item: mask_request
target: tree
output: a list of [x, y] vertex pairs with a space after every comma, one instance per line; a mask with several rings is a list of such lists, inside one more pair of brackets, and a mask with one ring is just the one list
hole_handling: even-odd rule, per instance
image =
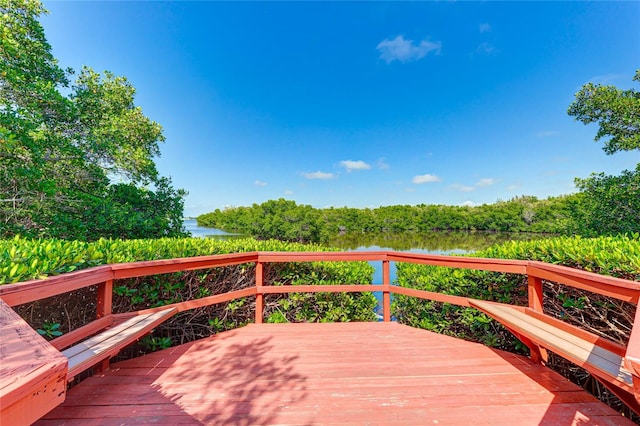
[[574, 213], [577, 224], [581, 227], [578, 232], [588, 235], [611, 235], [627, 233], [640, 233], [640, 167], [634, 171], [625, 170], [618, 176], [607, 175], [603, 173], [593, 174], [587, 179], [576, 179], [576, 183], [581, 192], [579, 202]]
[[[640, 232], [640, 163], [634, 171], [624, 170], [620, 176], [611, 176], [596, 172], [586, 179], [576, 178], [576, 185], [580, 190], [580, 201], [574, 213], [578, 231], [585, 234], [611, 234]], [[619, 151], [640, 150], [640, 92], [633, 90], [621, 90], [613, 86], [605, 86], [588, 83], [576, 94], [576, 98], [569, 108], [567, 113], [586, 124], [598, 123], [599, 127], [595, 141], [608, 137], [604, 142], [604, 151], [610, 155]], [[640, 83], [640, 70], [637, 70], [633, 80]]]
[[[622, 150], [626, 151], [640, 149], [640, 93], [632, 89], [628, 90], [621, 90], [613, 86], [605, 86], [588, 83], [575, 95], [576, 99], [569, 107], [568, 114], [574, 116], [585, 124], [598, 123], [599, 129], [595, 137], [596, 141], [606, 137], [611, 137], [604, 142], [604, 150], [608, 155]], [[633, 77], [634, 81], [640, 82], [640, 68]]]
[[[83, 68], [72, 85], [73, 69], [62, 70], [53, 55], [38, 19], [46, 11], [38, 0], [0, 0], [0, 236], [9, 236], [18, 233], [34, 236], [92, 239], [103, 237], [149, 237], [148, 227], [134, 224], [136, 218], [149, 224], [150, 216], [156, 215], [150, 222], [162, 227], [155, 232], [164, 235], [181, 235], [175, 216], [182, 218], [184, 191], [172, 189], [169, 179], [159, 176], [153, 158], [159, 154], [159, 143], [164, 141], [161, 126], [146, 117], [134, 103], [135, 90], [127, 79], [107, 72], [102, 75], [87, 67]], [[146, 215], [130, 215], [131, 210], [162, 198], [168, 208], [153, 209]], [[104, 213], [109, 219], [102, 228], [94, 226], [97, 211]], [[125, 185], [111, 183], [113, 179], [126, 180]], [[135, 207], [125, 206], [132, 200], [140, 201]], [[125, 186], [130, 196], [122, 198], [122, 190]], [[128, 226], [122, 227], [123, 220], [126, 214]], [[70, 93], [66, 96], [61, 93], [62, 88]]]

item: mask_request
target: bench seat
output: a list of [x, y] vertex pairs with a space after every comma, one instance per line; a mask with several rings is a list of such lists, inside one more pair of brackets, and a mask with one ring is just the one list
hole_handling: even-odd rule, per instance
[[575, 333], [561, 329], [548, 322], [558, 321], [549, 316], [547, 321], [542, 321], [546, 315], [537, 312], [537, 318], [527, 313], [525, 309], [498, 303], [475, 300], [469, 300], [469, 304], [498, 321], [513, 332], [521, 334], [536, 344], [553, 352], [584, 368], [595, 376], [600, 377], [611, 383], [617, 383], [621, 388], [633, 393], [633, 379], [631, 373], [624, 368], [622, 356], [591, 341], [579, 336], [587, 332], [582, 331], [578, 332], [576, 327], [565, 324], [566, 329], [576, 328]]
[[150, 332], [158, 325], [165, 321], [179, 311], [175, 307], [135, 316], [61, 352], [68, 358], [68, 370], [67, 379], [71, 379], [81, 372], [98, 363], [114, 356], [122, 349]]

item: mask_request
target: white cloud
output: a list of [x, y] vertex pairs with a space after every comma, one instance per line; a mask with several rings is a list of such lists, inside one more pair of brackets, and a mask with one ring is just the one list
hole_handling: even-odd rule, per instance
[[386, 170], [390, 168], [389, 164], [387, 163], [386, 162], [384, 158], [381, 158], [377, 160], [376, 165], [378, 169], [382, 170]]
[[261, 180], [257, 180], [253, 183], [256, 185], [261, 187], [265, 187], [269, 184], [267, 182], [259, 181]]
[[412, 182], [415, 184], [422, 184], [427, 183], [440, 182], [441, 178], [435, 175], [429, 174], [425, 174], [423, 175], [417, 175], [413, 177]]
[[449, 189], [456, 190], [462, 192], [472, 192], [477, 188], [481, 188], [490, 186], [495, 184], [496, 180], [492, 178], [482, 178], [476, 182], [473, 186], [464, 185], [456, 183], [449, 186]]
[[496, 55], [500, 52], [495, 46], [488, 42], [481, 42], [476, 49], [476, 54], [491, 56]]
[[322, 171], [318, 171], [314, 172], [310, 172], [304, 173], [302, 175], [307, 179], [315, 179], [326, 180], [331, 179], [335, 177], [333, 173], [321, 172]]
[[488, 32], [491, 31], [492, 28], [490, 24], [488, 23], [483, 23], [479, 25], [479, 32], [482, 33]]
[[347, 172], [350, 172], [354, 170], [367, 170], [371, 169], [371, 166], [367, 163], [361, 160], [354, 161], [352, 160], [342, 160], [344, 161], [340, 161], [339, 165], [347, 170]]
[[490, 186], [496, 183], [496, 180], [492, 178], [485, 178], [481, 179], [477, 182], [475, 184], [476, 187], [485, 187]]
[[472, 207], [478, 205], [475, 202], [468, 200], [464, 202], [463, 201], [462, 206]]
[[448, 187], [451, 189], [463, 192], [470, 192], [474, 191], [474, 187], [462, 185], [460, 184], [453, 184]]
[[284, 194], [287, 195], [292, 195], [295, 193], [291, 190], [288, 189], [284, 191]]
[[514, 185], [511, 185], [507, 186], [507, 190], [512, 191], [518, 190], [520, 187], [520, 185], [512, 184]]
[[428, 40], [421, 40], [417, 46], [413, 40], [405, 40], [403, 35], [398, 35], [392, 40], [386, 39], [379, 43], [376, 48], [380, 53], [380, 58], [384, 60], [388, 64], [396, 60], [403, 63], [411, 61], [415, 61], [421, 59], [431, 52], [439, 55], [442, 43], [438, 41], [433, 42]]

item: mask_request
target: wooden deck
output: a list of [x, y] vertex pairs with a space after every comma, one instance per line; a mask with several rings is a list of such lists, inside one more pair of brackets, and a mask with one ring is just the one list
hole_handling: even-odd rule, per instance
[[107, 372], [88, 379], [68, 391], [66, 401], [36, 424], [44, 425], [179, 424], [253, 425], [262, 424], [397, 424], [586, 425], [623, 425], [632, 423], [564, 378], [527, 358], [468, 342], [397, 324], [380, 323], [297, 324], [254, 324], [195, 342], [115, 364]]

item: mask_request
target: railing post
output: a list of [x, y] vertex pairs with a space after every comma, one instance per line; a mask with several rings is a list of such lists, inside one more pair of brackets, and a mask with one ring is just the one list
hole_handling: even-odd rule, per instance
[[528, 274], [528, 295], [529, 307], [533, 310], [540, 312], [543, 312], [543, 291], [542, 278]]
[[391, 318], [390, 309], [390, 265], [389, 260], [383, 260], [383, 322], [390, 322]]
[[108, 280], [98, 285], [97, 294], [97, 298], [96, 315], [98, 319], [111, 314], [112, 312], [113, 281], [114, 280]]
[[[528, 288], [528, 301], [530, 309], [543, 313], [543, 286], [542, 279], [536, 276], [532, 276], [527, 270]], [[530, 352], [531, 360], [537, 363], [542, 363], [548, 361], [548, 355], [546, 349], [540, 347], [532, 343], [529, 348]]]
[[[98, 284], [96, 308], [96, 315], [97, 319], [110, 315], [112, 312], [113, 284], [113, 280], [106, 280], [105, 282]], [[109, 359], [107, 358], [96, 366], [96, 373], [103, 373], [109, 366]]]
[[263, 286], [263, 263], [257, 260], [256, 264], [255, 275], [256, 273], [255, 280], [256, 289], [258, 292], [256, 293], [255, 312], [255, 323], [259, 324], [263, 323], [264, 296], [265, 295], [259, 293], [260, 287]]

